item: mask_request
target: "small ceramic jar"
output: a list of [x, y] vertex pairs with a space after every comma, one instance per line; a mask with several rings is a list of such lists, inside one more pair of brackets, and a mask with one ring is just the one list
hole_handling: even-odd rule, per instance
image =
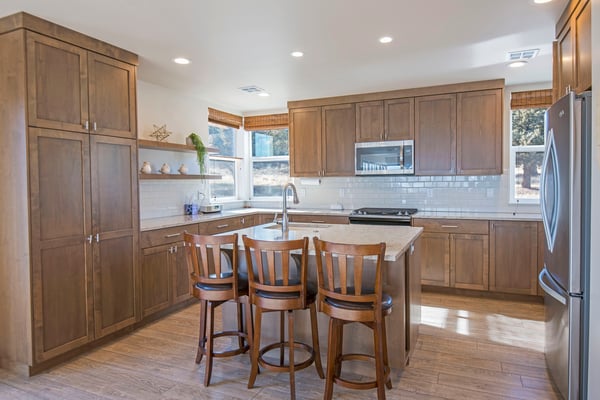
[[180, 168], [178, 170], [179, 173], [183, 175], [186, 175], [188, 173], [188, 169], [186, 165], [185, 167], [185, 164], [181, 164]]
[[150, 163], [146, 161], [144, 161], [142, 166], [140, 170], [141, 173], [145, 174], [149, 174], [153, 171], [152, 170]]
[[164, 174], [169, 174], [170, 172], [170, 166], [168, 164], [164, 163], [159, 171]]

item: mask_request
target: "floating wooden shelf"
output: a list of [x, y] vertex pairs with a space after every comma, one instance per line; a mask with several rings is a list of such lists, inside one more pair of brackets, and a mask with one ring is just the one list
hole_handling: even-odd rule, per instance
[[139, 174], [139, 180], [155, 180], [188, 179], [205, 179], [209, 180], [222, 179], [221, 175], [208, 174], [198, 175], [169, 174]]
[[[148, 140], [138, 140], [138, 148], [161, 150], [173, 151], [184, 152], [191, 152], [195, 153], [197, 151], [193, 145], [189, 145], [173, 143], [160, 142]], [[207, 153], [212, 154], [216, 154], [220, 151], [216, 148], [210, 147], [206, 147]]]

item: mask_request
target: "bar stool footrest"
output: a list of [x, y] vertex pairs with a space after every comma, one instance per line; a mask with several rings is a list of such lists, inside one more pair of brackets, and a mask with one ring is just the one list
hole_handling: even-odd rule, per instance
[[[263, 356], [263, 355], [272, 350], [280, 348], [283, 346], [289, 348], [289, 342], [275, 342], [260, 349], [258, 359], [259, 365], [270, 370], [280, 372], [286, 372], [290, 370], [290, 365], [285, 365], [276, 364], [266, 361]], [[294, 370], [297, 371], [304, 369], [311, 365], [314, 361], [315, 357], [315, 350], [310, 346], [301, 342], [294, 342], [294, 348], [304, 350], [310, 354], [309, 358], [302, 362], [294, 363]]]
[[[377, 387], [377, 380], [367, 381], [355, 381], [344, 379], [337, 375], [334, 375], [334, 383], [338, 384], [341, 386], [353, 389], [365, 390], [372, 389]], [[344, 361], [354, 360], [363, 361], [375, 361], [375, 357], [371, 355], [363, 354], [352, 353], [341, 355], [338, 360], [340, 364]], [[386, 382], [389, 380], [390, 370], [389, 366], [384, 366], [384, 381]]]
[[[235, 331], [221, 331], [213, 334], [213, 340], [222, 337], [240, 337], [245, 339], [246, 343], [243, 347], [234, 348], [218, 352], [213, 351], [213, 357], [221, 358], [228, 357], [245, 353], [249, 350], [249, 346], [247, 343], [247, 334], [243, 332]], [[202, 353], [206, 354], [205, 349], [207, 348], [203, 347], [204, 352]], [[206, 341], [204, 339], [204, 347]]]

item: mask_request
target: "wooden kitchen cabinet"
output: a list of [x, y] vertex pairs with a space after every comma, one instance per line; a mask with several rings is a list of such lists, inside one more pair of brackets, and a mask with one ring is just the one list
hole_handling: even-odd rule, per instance
[[502, 145], [503, 129], [502, 116], [503, 102], [501, 88], [488, 90], [457, 93], [457, 116], [456, 171], [458, 175], [497, 175], [502, 174]]
[[136, 139], [135, 88], [135, 66], [89, 51], [77, 46], [46, 36], [27, 31], [27, 75], [29, 95], [28, 108], [30, 125], [39, 127]]
[[554, 47], [554, 66], [557, 70], [555, 71], [553, 85], [553, 96], [555, 101], [571, 90], [580, 93], [591, 88], [592, 81], [591, 76], [592, 63], [591, 58], [591, 2], [587, 0], [571, 0], [565, 9], [556, 26], [556, 43]]
[[538, 222], [524, 221], [490, 221], [490, 291], [510, 293], [536, 295], [538, 293], [537, 284], [538, 258]]
[[417, 341], [419, 329], [421, 322], [421, 284], [422, 258], [423, 254], [422, 245], [423, 237], [419, 237], [411, 244], [410, 248], [406, 253], [406, 285], [407, 289], [406, 298], [406, 354], [407, 358], [406, 363], [408, 364], [409, 360], [417, 346]]
[[425, 285], [441, 286], [477, 290], [488, 290], [489, 261], [488, 240], [488, 221], [474, 220], [431, 219], [415, 218], [412, 225], [425, 228], [422, 236], [421, 283]]
[[293, 109], [289, 110], [290, 130], [290, 176], [354, 176], [354, 149], [355, 111], [353, 104], [340, 105]]
[[240, 229], [253, 226], [255, 225], [255, 215], [250, 215], [248, 216], [234, 217], [224, 218], [206, 222], [201, 222], [199, 225], [199, 233], [201, 234], [212, 235]]
[[415, 101], [415, 175], [456, 175], [456, 120], [457, 116], [456, 103], [456, 94], [445, 94], [440, 95], [417, 97]]
[[[10, 189], [0, 195], [0, 201], [10, 213], [1, 215], [0, 235], [8, 251], [0, 251], [0, 263], [3, 269], [0, 291], [11, 299], [0, 307], [0, 364], [25, 373], [39, 372], [101, 337], [131, 325], [135, 322], [138, 268], [138, 240], [139, 232], [135, 98], [135, 71], [138, 56], [126, 51], [25, 13], [0, 18], [0, 71], [0, 91], [4, 94], [0, 127], [4, 133], [0, 161], [1, 170], [11, 171], [5, 182]], [[118, 59], [118, 71], [113, 68]]]
[[355, 133], [357, 142], [381, 141], [404, 140], [409, 140], [414, 139], [414, 98], [403, 98], [401, 99], [396, 99], [356, 103], [356, 131]]
[[148, 316], [189, 299], [191, 295], [191, 284], [183, 238], [183, 232], [198, 234], [198, 224], [187, 225], [142, 232], [141, 302], [142, 317]]

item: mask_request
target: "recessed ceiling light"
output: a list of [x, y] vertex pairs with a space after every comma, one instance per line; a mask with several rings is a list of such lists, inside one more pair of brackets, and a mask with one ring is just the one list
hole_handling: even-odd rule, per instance
[[303, 56], [304, 55], [303, 52], [299, 51], [293, 51], [291, 54], [291, 56], [298, 58]]
[[514, 61], [516, 62], [509, 63], [508, 66], [512, 68], [517, 68], [525, 66], [527, 63], [527, 61]]
[[385, 44], [392, 42], [392, 37], [388, 36], [384, 36], [380, 38], [379, 37], [379, 42]]
[[547, 3], [553, 1], [551, 0], [534, 0], [534, 3], [538, 4], [542, 4]]
[[173, 63], [174, 62], [181, 65], [185, 65], [190, 64], [190, 60], [186, 58], [179, 57], [174, 59], [173, 58]]
[[259, 96], [263, 97], [267, 97], [271, 95], [270, 94], [266, 92], [259, 92], [258, 95]]

